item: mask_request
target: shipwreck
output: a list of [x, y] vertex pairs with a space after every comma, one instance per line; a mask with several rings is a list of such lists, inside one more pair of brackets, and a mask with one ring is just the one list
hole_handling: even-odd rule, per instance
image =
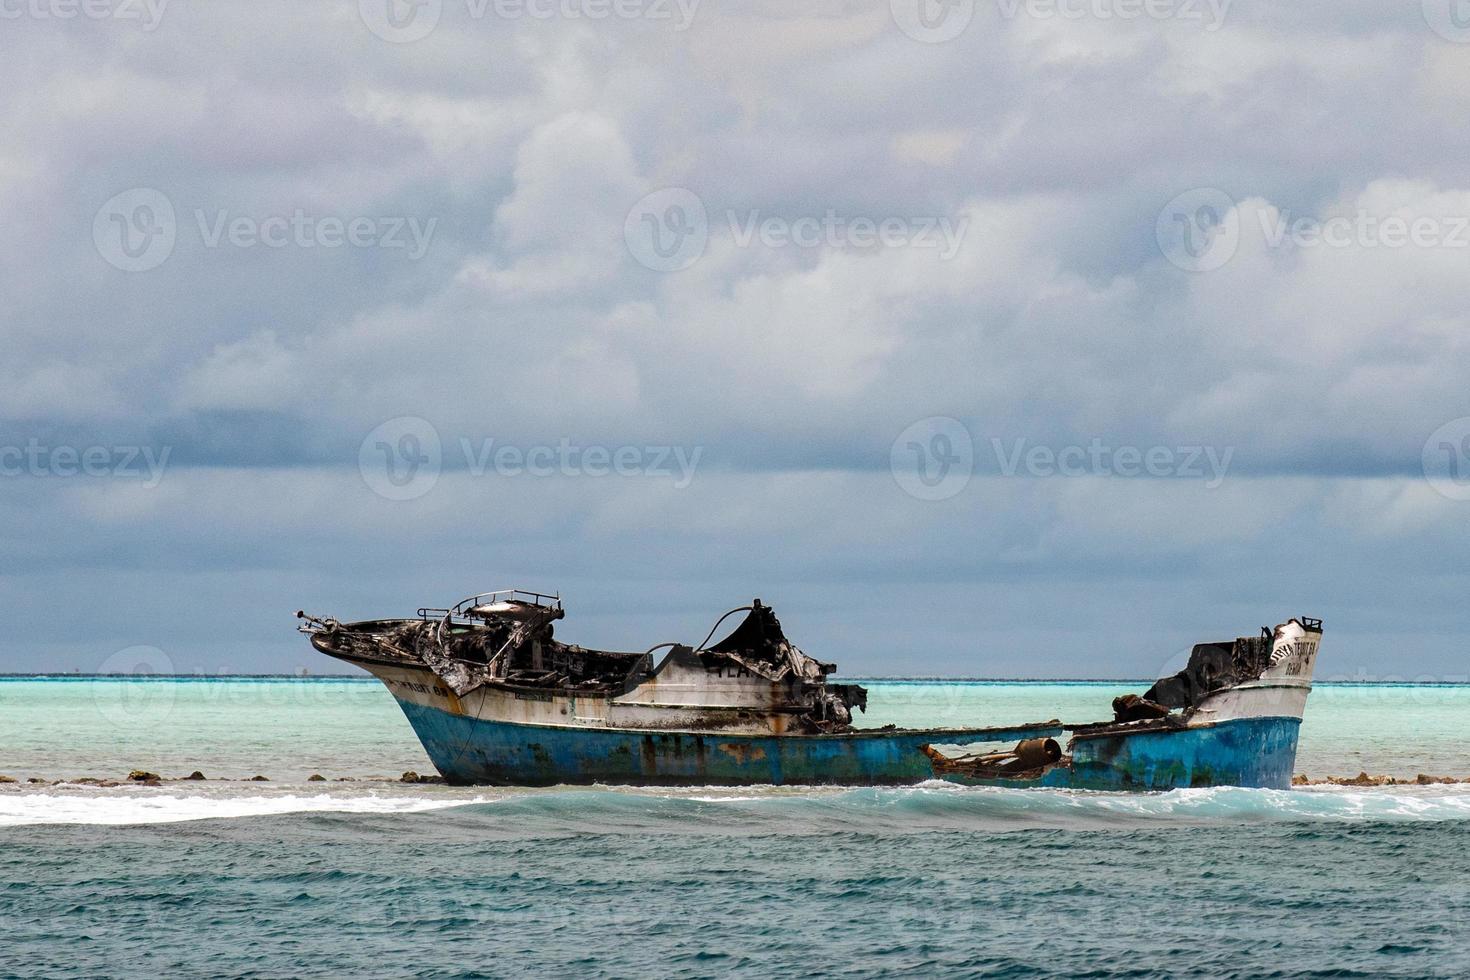
[[[506, 589], [472, 596], [448, 608], [420, 608], [414, 617], [353, 622], [296, 613], [316, 650], [375, 674], [395, 697], [441, 775], [450, 783], [520, 785], [586, 784], [701, 785], [804, 784], [895, 785], [938, 779], [977, 785], [1152, 791], [1215, 785], [1288, 788], [1322, 631], [1321, 620], [1303, 617], [1230, 641], [1196, 644], [1183, 670], [1152, 685], [1145, 693], [1118, 696], [1110, 720], [1080, 724], [1052, 720], [1017, 726], [915, 729], [858, 727], [853, 713], [866, 711], [868, 693], [860, 685], [830, 681], [837, 666], [808, 656], [788, 640], [771, 608], [758, 600], [722, 615], [699, 646], [668, 642], [641, 652], [611, 652], [562, 643], [553, 634], [565, 612], [560, 596]], [[743, 613], [726, 635], [711, 643], [723, 624]]]

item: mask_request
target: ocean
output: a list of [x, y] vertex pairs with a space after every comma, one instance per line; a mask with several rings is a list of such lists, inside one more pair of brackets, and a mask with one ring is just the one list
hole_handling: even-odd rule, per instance
[[[403, 716], [377, 681], [350, 679], [11, 679], [0, 680], [0, 773], [18, 780], [0, 787], [0, 976], [657, 976], [880, 975], [908, 971], [937, 976], [1470, 976], [1470, 785], [1312, 786], [1284, 792], [1222, 788], [1139, 795], [956, 787], [938, 782], [910, 788], [463, 788], [397, 782], [402, 771], [433, 772]], [[1313, 690], [1296, 769], [1315, 778], [1359, 773], [1470, 777], [1470, 686], [1322, 684]], [[868, 724], [961, 725], [1107, 717], [1109, 700], [1132, 683], [871, 682]], [[79, 777], [119, 780], [136, 768], [175, 778], [200, 770], [206, 781], [100, 787], [52, 782]]]

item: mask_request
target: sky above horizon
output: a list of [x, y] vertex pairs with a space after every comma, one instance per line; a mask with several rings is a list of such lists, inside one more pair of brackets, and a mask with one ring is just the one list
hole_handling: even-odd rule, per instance
[[0, 0], [0, 221], [10, 242], [0, 269], [0, 610], [8, 624], [0, 671], [335, 671], [294, 632], [296, 608], [346, 619], [402, 615], [503, 586], [562, 593], [570, 610], [559, 637], [620, 650], [700, 640], [721, 613], [756, 596], [773, 605], [795, 643], [850, 675], [1137, 677], [1165, 673], [1188, 647], [1306, 614], [1327, 621], [1319, 677], [1469, 680], [1466, 547], [1470, 540], [1470, 20], [1456, 0], [1258, 2], [1210, 0], [414, 0], [208, 4], [191, 0]]

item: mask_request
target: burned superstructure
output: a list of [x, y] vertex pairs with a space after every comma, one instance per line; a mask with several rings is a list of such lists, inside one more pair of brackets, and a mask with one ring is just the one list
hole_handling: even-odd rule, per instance
[[[562, 643], [554, 637], [554, 624], [566, 615], [560, 597], [518, 590], [504, 590], [470, 597], [449, 608], [421, 608], [415, 618], [348, 623], [299, 613], [318, 651], [366, 666], [426, 667], [458, 699], [487, 688], [506, 690], [526, 700], [538, 694], [582, 700], [604, 699], [609, 715], [623, 714], [639, 724], [781, 732], [834, 732], [850, 727], [853, 709], [866, 707], [866, 691], [858, 686], [827, 682], [836, 665], [810, 658], [787, 639], [772, 609], [757, 599], [722, 616], [699, 647], [667, 642], [643, 652], [611, 652]], [[709, 643], [722, 624], [737, 613], [747, 614], [723, 640]]]

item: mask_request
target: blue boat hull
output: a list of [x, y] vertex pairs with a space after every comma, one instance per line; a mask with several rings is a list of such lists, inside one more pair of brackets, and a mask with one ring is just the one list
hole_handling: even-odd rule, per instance
[[439, 772], [451, 783], [519, 785], [591, 784], [700, 785], [800, 784], [899, 785], [939, 778], [970, 784], [1115, 790], [1157, 790], [1214, 785], [1284, 788], [1290, 785], [1300, 721], [1293, 717], [1248, 718], [1195, 728], [1085, 734], [1073, 740], [1071, 765], [1059, 765], [1032, 779], [984, 779], [938, 774], [922, 746], [1061, 736], [1064, 730], [1055, 725], [983, 730], [926, 731], [876, 730], [836, 735], [771, 736], [542, 726], [477, 719], [400, 699], [400, 704]]
[[979, 780], [951, 777], [962, 783], [1125, 791], [1162, 791], [1181, 788], [1223, 786], [1281, 789], [1290, 788], [1297, 750], [1300, 718], [1275, 716], [1232, 720], [1205, 726], [1173, 730], [1087, 736], [1073, 741], [1071, 766], [1053, 768], [1039, 779], [1026, 781]]

